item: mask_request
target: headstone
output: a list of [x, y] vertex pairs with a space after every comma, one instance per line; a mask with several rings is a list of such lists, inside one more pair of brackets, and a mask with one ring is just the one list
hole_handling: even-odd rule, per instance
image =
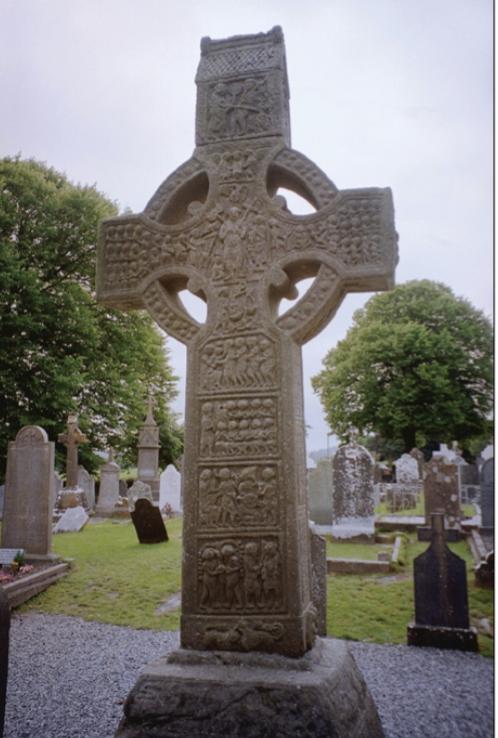
[[481, 508], [481, 515], [482, 527], [490, 531], [494, 530], [494, 458], [490, 458], [483, 463], [480, 472]]
[[1, 548], [24, 548], [27, 554], [32, 554], [44, 558], [52, 559], [52, 510], [54, 474], [54, 443], [49, 441], [46, 433], [40, 426], [25, 426], [18, 433], [15, 441], [10, 441], [8, 447], [5, 498], [1, 540]]
[[120, 466], [113, 461], [113, 450], [110, 449], [107, 463], [103, 464], [100, 468], [100, 483], [98, 500], [95, 508], [95, 512], [98, 517], [111, 518], [116, 512], [116, 507], [119, 503], [119, 484]]
[[95, 480], [82, 466], [78, 466], [78, 487], [84, 491], [86, 497], [87, 507], [88, 510], [93, 510], [95, 506]]
[[168, 536], [159, 508], [146, 498], [140, 498], [136, 500], [134, 509], [131, 512], [131, 516], [140, 544], [153, 544], [163, 542], [168, 540]]
[[351, 428], [350, 437], [350, 443], [339, 448], [332, 461], [333, 477], [333, 501], [332, 534], [333, 538], [369, 542], [373, 543], [375, 539], [374, 517], [374, 510], [373, 459], [367, 449], [356, 443], [357, 431]]
[[[269, 33], [217, 41], [203, 38], [197, 80], [196, 149], [192, 157], [162, 184], [142, 214], [104, 220], [99, 229], [97, 292], [99, 301], [120, 309], [147, 309], [165, 331], [187, 345], [181, 643], [184, 651], [258, 651], [298, 658], [315, 644], [316, 614], [312, 599], [310, 539], [306, 532], [308, 524], [301, 346], [321, 331], [330, 320], [348, 291], [373, 291], [392, 288], [397, 253], [391, 193], [388, 189], [339, 190], [312, 162], [290, 148], [288, 90], [282, 31], [277, 27]], [[280, 186], [297, 190], [317, 207], [314, 216], [293, 216], [277, 193]], [[185, 287], [208, 303], [207, 321], [201, 325], [187, 312], [177, 295]], [[281, 298], [296, 296], [296, 283], [305, 277], [316, 277], [309, 291], [283, 315], [277, 315]], [[382, 735], [377, 717], [364, 735]], [[224, 555], [234, 562], [228, 588]], [[254, 657], [254, 653], [238, 653], [237, 664]], [[217, 731], [219, 735], [241, 734], [236, 720], [231, 732]], [[180, 691], [192, 689], [180, 675]], [[199, 709], [200, 700], [187, 700], [194, 711]], [[228, 715], [240, 710], [234, 701]], [[361, 721], [367, 726], [362, 706]]]
[[481, 453], [481, 455], [484, 460], [488, 460], [494, 458], [494, 445], [492, 444], [488, 444]]
[[149, 500], [152, 505], [154, 502], [151, 489], [149, 485], [137, 479], [129, 489], [127, 493], [128, 506], [131, 513], [135, 508], [136, 501], [139, 499], [145, 499]]
[[0, 520], [3, 516], [3, 510], [5, 491], [5, 485], [0, 485]]
[[410, 451], [410, 455], [417, 461], [418, 469], [418, 480], [422, 482], [423, 476], [423, 472], [426, 461], [423, 452], [419, 449], [415, 447]]
[[468, 604], [466, 562], [451, 551], [444, 540], [444, 513], [433, 513], [431, 517], [432, 527], [432, 541], [428, 549], [414, 559], [415, 617], [415, 623], [408, 624], [408, 644], [412, 645], [478, 651], [477, 631], [470, 627]]
[[458, 487], [457, 466], [449, 462], [444, 456], [432, 458], [424, 467], [424, 500], [426, 525], [431, 525], [431, 513], [443, 513], [445, 517], [445, 523], [447, 528], [458, 527], [461, 516]]
[[5, 711], [8, 675], [9, 659], [9, 638], [11, 614], [10, 609], [9, 600], [2, 586], [0, 586], [0, 738], [4, 735]]
[[174, 465], [169, 464], [160, 476], [160, 502], [159, 504], [161, 511], [167, 503], [171, 506], [171, 510], [176, 513], [181, 513], [183, 508], [182, 501], [181, 486], [182, 482], [181, 475]]
[[71, 532], [80, 532], [88, 522], [89, 518], [83, 507], [77, 506], [66, 510], [56, 524], [53, 530], [53, 534]]
[[14, 548], [2, 548], [0, 551], [0, 566], [10, 566], [13, 562], [17, 553], [25, 554], [26, 553], [24, 549]]
[[396, 475], [396, 483], [407, 485], [417, 485], [419, 481], [419, 468], [417, 460], [410, 454], [403, 453], [400, 458], [395, 461]]
[[57, 502], [57, 498], [59, 494], [59, 492], [63, 489], [64, 485], [64, 481], [63, 480], [55, 470], [54, 472], [54, 495], [53, 504], [55, 508]]
[[159, 444], [159, 429], [153, 417], [152, 410], [153, 397], [149, 395], [147, 415], [139, 434], [138, 453], [137, 478], [148, 485], [152, 492], [153, 501], [159, 502], [159, 489], [160, 485], [158, 473], [158, 465], [160, 445]]
[[322, 526], [332, 526], [332, 461], [326, 458], [317, 460], [316, 468], [309, 473], [308, 480], [308, 502], [310, 519], [316, 524]]

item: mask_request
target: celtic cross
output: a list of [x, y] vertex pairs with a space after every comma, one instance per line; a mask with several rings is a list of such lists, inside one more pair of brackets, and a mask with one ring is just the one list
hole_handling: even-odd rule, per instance
[[69, 415], [68, 420], [67, 429], [63, 434], [59, 434], [58, 440], [66, 446], [67, 450], [66, 483], [67, 489], [73, 489], [78, 488], [78, 449], [79, 445], [86, 442], [87, 438], [80, 430], [78, 426], [78, 417], [75, 415]]
[[[185, 419], [183, 565], [181, 638], [184, 648], [275, 652], [299, 657], [313, 644], [315, 610], [312, 604], [307, 504], [301, 357], [301, 346], [320, 332], [331, 319], [347, 292], [391, 289], [397, 256], [391, 190], [374, 188], [340, 191], [313, 162], [290, 148], [289, 98], [282, 30], [278, 26], [268, 33], [217, 41], [203, 38], [197, 75], [196, 146], [193, 156], [166, 179], [142, 213], [103, 220], [99, 231], [97, 285], [98, 300], [118, 309], [147, 309], [162, 329], [187, 345], [187, 379]], [[280, 186], [297, 192], [317, 210], [308, 216], [292, 215], [278, 191]], [[206, 323], [200, 324], [187, 312], [179, 295], [185, 288], [208, 303]], [[297, 296], [296, 283], [311, 276], [315, 278], [308, 292], [282, 316], [277, 313], [280, 300]]]

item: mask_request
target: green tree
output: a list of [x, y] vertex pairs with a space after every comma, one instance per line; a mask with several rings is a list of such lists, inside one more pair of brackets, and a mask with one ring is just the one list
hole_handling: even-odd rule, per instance
[[[119, 313], [96, 303], [94, 292], [96, 234], [99, 219], [117, 215], [117, 206], [92, 187], [71, 184], [65, 176], [39, 162], [7, 157], [0, 162], [0, 478], [4, 476], [7, 444], [24, 424], [42, 425], [52, 441], [65, 429], [68, 413], [78, 413], [80, 428], [87, 434], [89, 442], [80, 447], [80, 459], [89, 471], [96, 471], [99, 459], [94, 452], [112, 445], [126, 461], [136, 461], [138, 429], [144, 418], [149, 387], [154, 387], [158, 402], [155, 417], [163, 446], [161, 460], [164, 465], [176, 458], [182, 451], [182, 434], [169, 405], [176, 393], [175, 380], [168, 362], [166, 340], [145, 312]], [[57, 457], [64, 469], [65, 448], [57, 444]]]
[[328, 352], [323, 362], [325, 368], [312, 379], [313, 389], [319, 394], [331, 431], [344, 437], [349, 425], [354, 425], [363, 433], [375, 432], [389, 440], [402, 440], [407, 452], [416, 445], [417, 434], [439, 442], [466, 441], [489, 431], [488, 415], [492, 407], [493, 370], [492, 365], [493, 340], [491, 322], [466, 300], [455, 296], [449, 287], [427, 280], [406, 282], [390, 292], [376, 294], [353, 317], [353, 325], [344, 339]]

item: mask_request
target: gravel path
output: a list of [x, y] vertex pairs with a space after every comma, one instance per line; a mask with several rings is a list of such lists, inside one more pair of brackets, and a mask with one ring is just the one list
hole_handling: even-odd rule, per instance
[[[30, 612], [12, 617], [10, 640], [10, 665], [4, 738], [112, 738], [122, 715], [122, 704], [144, 666], [161, 654], [179, 645], [178, 632], [148, 631], [87, 622], [79, 618]], [[387, 738], [493, 738], [493, 661], [475, 654], [400, 646], [384, 646], [351, 642], [350, 648], [375, 700]]]

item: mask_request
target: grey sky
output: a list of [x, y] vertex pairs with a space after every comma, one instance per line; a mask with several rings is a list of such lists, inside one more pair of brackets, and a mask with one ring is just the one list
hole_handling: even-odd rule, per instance
[[[291, 96], [292, 146], [317, 163], [339, 188], [389, 186], [393, 189], [400, 253], [396, 282], [426, 278], [443, 282], [491, 317], [493, 309], [493, 0], [307, 0], [248, 0], [243, 4], [217, 0], [0, 0], [0, 99], [3, 103], [0, 127], [0, 156], [20, 154], [40, 160], [66, 173], [71, 181], [92, 184], [125, 207], [139, 213], [167, 175], [190, 157], [194, 147], [195, 78], [201, 37], [224, 38], [231, 35], [260, 32], [280, 24], [284, 31]], [[309, 377], [321, 370], [321, 358], [347, 333], [353, 312], [371, 295], [348, 295], [330, 327], [304, 348], [305, 400], [309, 450], [327, 446], [327, 430], [318, 400], [311, 391]], [[183, 376], [185, 350], [170, 338], [173, 367]]]

